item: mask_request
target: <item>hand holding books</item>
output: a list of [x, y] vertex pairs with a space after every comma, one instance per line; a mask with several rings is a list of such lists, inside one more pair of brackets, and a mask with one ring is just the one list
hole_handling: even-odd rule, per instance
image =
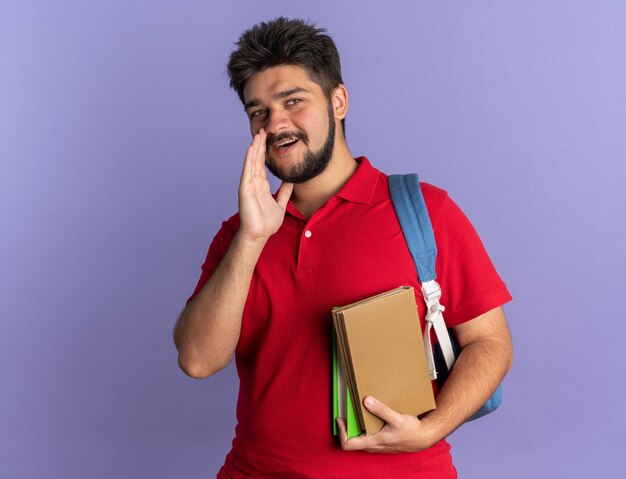
[[349, 438], [344, 418], [337, 419], [340, 441], [342, 449], [347, 451], [358, 450], [375, 453], [410, 452], [420, 451], [433, 446], [440, 439], [430, 431], [424, 422], [409, 414], [402, 414], [395, 411], [376, 399], [369, 396], [364, 399], [365, 406], [368, 410], [386, 423], [380, 431], [371, 435], [364, 435]]

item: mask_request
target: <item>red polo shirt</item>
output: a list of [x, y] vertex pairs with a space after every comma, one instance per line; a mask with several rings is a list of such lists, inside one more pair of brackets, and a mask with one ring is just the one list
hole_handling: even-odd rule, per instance
[[[357, 170], [344, 187], [307, 221], [290, 202], [281, 229], [268, 240], [254, 272], [243, 317], [241, 333], [236, 352], [236, 364], [240, 382], [235, 435], [232, 448], [218, 476], [222, 478], [258, 477], [269, 478], [343, 478], [388, 477], [445, 479], [456, 477], [447, 442], [442, 441], [431, 449], [419, 453], [381, 454], [343, 451], [331, 431], [331, 355], [332, 307], [347, 304], [402, 285], [414, 286], [420, 317], [423, 323], [424, 307], [416, 272], [391, 202], [386, 175], [371, 166], [367, 158], [360, 158]], [[477, 234], [465, 216], [444, 191], [428, 184], [421, 184], [438, 246], [437, 271], [442, 290], [442, 303], [446, 306], [445, 318], [448, 326], [459, 325], [512, 299], [495, 270]], [[224, 223], [211, 244], [195, 294], [199, 291], [224, 257], [239, 226], [239, 216], [235, 215]]]

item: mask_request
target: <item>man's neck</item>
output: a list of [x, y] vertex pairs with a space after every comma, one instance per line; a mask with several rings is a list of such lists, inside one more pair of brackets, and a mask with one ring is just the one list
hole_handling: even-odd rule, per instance
[[307, 182], [295, 185], [293, 194], [291, 199], [296, 209], [308, 219], [334, 195], [340, 190], [354, 173], [358, 167], [358, 163], [353, 158], [344, 141], [342, 141], [336, 143], [332, 158], [327, 167], [322, 173]]

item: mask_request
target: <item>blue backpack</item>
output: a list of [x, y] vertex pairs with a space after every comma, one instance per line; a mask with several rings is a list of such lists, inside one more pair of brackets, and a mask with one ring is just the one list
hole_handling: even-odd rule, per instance
[[[427, 324], [424, 334], [424, 343], [431, 379], [436, 380], [440, 389], [449, 374], [460, 351], [452, 330], [447, 329], [442, 314], [445, 309], [440, 303], [441, 289], [436, 280], [435, 262], [437, 251], [433, 230], [420, 187], [418, 174], [408, 174], [406, 175], [389, 175], [388, 180], [392, 201], [406, 241], [417, 270], [426, 307], [425, 319]], [[479, 418], [496, 410], [502, 403], [501, 384], [489, 399], [468, 421]], [[431, 329], [434, 329], [437, 341], [433, 348], [431, 341]]]

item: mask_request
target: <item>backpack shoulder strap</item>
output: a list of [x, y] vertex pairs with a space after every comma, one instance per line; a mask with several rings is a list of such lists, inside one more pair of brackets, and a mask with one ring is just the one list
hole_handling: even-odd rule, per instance
[[430, 337], [433, 327], [439, 342], [448, 370], [454, 365], [455, 358], [452, 346], [442, 313], [445, 309], [440, 303], [441, 289], [436, 280], [436, 273], [435, 266], [437, 251], [433, 229], [419, 183], [419, 178], [417, 174], [390, 175], [388, 179], [391, 198], [407, 244], [417, 270], [426, 307], [425, 319], [427, 323], [424, 334], [424, 342], [431, 379], [437, 379], [433, 348]]
[[[441, 290], [436, 280], [435, 262], [437, 253], [433, 229], [428, 214], [419, 183], [418, 174], [407, 175], [392, 175], [388, 177], [391, 196], [404, 236], [416, 266], [426, 307], [425, 319], [427, 324], [424, 335], [424, 342], [431, 379], [437, 379], [433, 349], [431, 341], [431, 329], [434, 329], [448, 370], [452, 368], [455, 358], [449, 334], [442, 315], [445, 308], [440, 304]], [[475, 413], [468, 421], [476, 419], [492, 412], [499, 407], [502, 401], [501, 385], [496, 390], [480, 410]]]
[[408, 246], [418, 272], [419, 278], [422, 283], [436, 279], [435, 264], [437, 252], [433, 230], [419, 183], [419, 178], [417, 174], [408, 174], [406, 175], [390, 175], [388, 178], [391, 197]]

